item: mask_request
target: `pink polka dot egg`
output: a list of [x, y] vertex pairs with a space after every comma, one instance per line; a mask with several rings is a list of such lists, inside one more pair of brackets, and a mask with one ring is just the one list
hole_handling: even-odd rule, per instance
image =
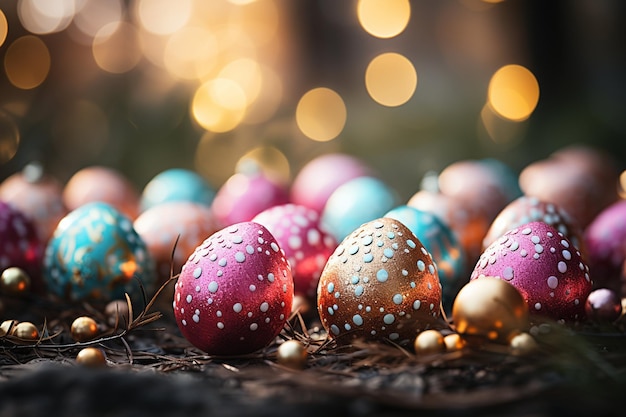
[[531, 316], [545, 318], [562, 322], [572, 322], [582, 320], [585, 316], [585, 302], [592, 289], [588, 266], [584, 263], [578, 250], [563, 234], [553, 227], [543, 222], [531, 222], [508, 231], [486, 249], [480, 257], [471, 275], [471, 280], [487, 276], [493, 276], [507, 281], [519, 290], [528, 305]]
[[289, 264], [273, 235], [263, 226], [254, 222], [240, 222], [227, 227], [210, 236], [196, 248], [183, 266], [175, 287], [173, 304], [174, 316], [183, 336], [196, 347], [211, 355], [234, 355], [250, 353], [267, 346], [281, 331], [291, 311], [293, 299], [294, 285]]

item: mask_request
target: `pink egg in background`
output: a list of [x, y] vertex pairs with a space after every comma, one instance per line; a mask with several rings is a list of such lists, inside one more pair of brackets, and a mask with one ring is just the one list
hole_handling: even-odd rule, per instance
[[339, 186], [354, 178], [374, 175], [373, 170], [363, 161], [355, 156], [339, 153], [332, 153], [319, 156], [311, 160], [302, 167], [294, 179], [290, 191], [291, 202], [311, 208], [321, 214], [329, 197]]
[[543, 317], [553, 320], [568, 322], [583, 320], [585, 316], [585, 303], [592, 288], [592, 284], [588, 268], [581, 258], [580, 254], [567, 238], [552, 226], [542, 222], [531, 222], [507, 232], [484, 251], [475, 267], [469, 279], [478, 279], [484, 276], [496, 277], [507, 281], [517, 288], [527, 302], [531, 316]]
[[323, 269], [330, 256], [338, 244], [335, 238], [323, 230], [320, 225], [320, 217], [317, 211], [301, 205], [291, 204], [284, 204], [267, 209], [254, 217], [252, 221], [261, 224], [267, 228], [277, 240], [291, 266], [294, 283], [295, 293], [306, 297], [311, 300], [315, 299], [317, 292], [317, 285]]

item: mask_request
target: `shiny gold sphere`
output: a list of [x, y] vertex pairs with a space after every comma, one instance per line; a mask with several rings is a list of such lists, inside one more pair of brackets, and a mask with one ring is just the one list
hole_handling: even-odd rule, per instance
[[9, 267], [3, 271], [0, 277], [0, 287], [4, 293], [14, 295], [24, 294], [30, 290], [31, 284], [31, 280], [28, 274], [20, 268], [16, 267]]
[[90, 317], [83, 316], [75, 319], [71, 326], [71, 332], [72, 338], [78, 342], [83, 342], [88, 341], [93, 339], [97, 336], [98, 332], [98, 327], [96, 321]]
[[113, 300], [106, 305], [105, 310], [105, 314], [107, 317], [107, 322], [111, 327], [115, 326], [117, 321], [118, 328], [119, 327], [125, 328], [128, 324], [129, 310], [127, 301], [123, 300]]
[[300, 369], [304, 368], [307, 362], [308, 354], [305, 347], [301, 342], [294, 340], [284, 341], [278, 348], [277, 353], [277, 360], [279, 364], [294, 369]]
[[4, 320], [0, 326], [0, 337], [9, 334], [11, 334], [16, 325], [19, 323], [17, 320]]
[[455, 333], [444, 336], [444, 343], [446, 347], [446, 350], [451, 352], [461, 350], [466, 346], [466, 342], [458, 333]]
[[18, 338], [31, 341], [37, 340], [39, 337], [39, 332], [37, 328], [33, 323], [29, 322], [20, 322], [14, 326], [11, 332], [12, 335]]
[[525, 332], [521, 332], [513, 337], [510, 342], [509, 345], [513, 354], [520, 355], [526, 355], [537, 351], [539, 347], [538, 343], [533, 336]]
[[86, 367], [96, 368], [106, 366], [106, 357], [104, 353], [101, 349], [93, 347], [88, 347], [83, 349], [77, 354], [76, 359], [76, 363]]
[[445, 351], [446, 347], [443, 335], [439, 331], [430, 329], [431, 330], [425, 330], [418, 334], [414, 342], [414, 347], [416, 355], [426, 355], [438, 353]]
[[506, 281], [492, 277], [482, 277], [469, 282], [460, 290], [453, 304], [452, 317], [455, 330], [469, 343], [481, 344], [487, 341], [508, 344], [512, 337], [521, 331], [528, 329], [529, 325], [529, 317], [527, 304], [518, 290]]

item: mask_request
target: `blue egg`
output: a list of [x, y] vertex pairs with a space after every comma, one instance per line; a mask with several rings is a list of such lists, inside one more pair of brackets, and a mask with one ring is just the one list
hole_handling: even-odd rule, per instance
[[215, 190], [203, 177], [192, 171], [179, 168], [172, 168], [164, 171], [158, 174], [147, 183], [141, 195], [141, 207], [142, 211], [159, 204], [167, 202], [180, 201], [185, 201], [210, 206], [215, 196]]
[[57, 295], [72, 300], [97, 299], [102, 300], [123, 299], [126, 292], [135, 300], [141, 300], [141, 289], [140, 280], [149, 298], [156, 281], [154, 262], [148, 252], [145, 244], [133, 228], [132, 221], [107, 203], [96, 202], [86, 204], [74, 210], [61, 220], [46, 248], [44, 259], [44, 279], [49, 290]]
[[397, 204], [398, 197], [395, 191], [379, 179], [372, 177], [358, 177], [342, 184], [329, 197], [324, 207], [321, 217], [321, 226], [339, 242], [363, 224], [370, 221], [381, 217]]
[[451, 229], [433, 214], [404, 205], [396, 207], [388, 212], [384, 216], [400, 221], [414, 234], [431, 254], [437, 267], [443, 294], [442, 296], [444, 307], [449, 311], [460, 287], [468, 281], [470, 277], [465, 277], [465, 266], [466, 259], [463, 249]]

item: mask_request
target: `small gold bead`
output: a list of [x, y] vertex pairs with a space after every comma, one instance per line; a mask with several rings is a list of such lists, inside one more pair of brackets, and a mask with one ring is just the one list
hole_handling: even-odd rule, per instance
[[0, 326], [0, 336], [4, 336], [12, 333], [12, 331], [19, 322], [16, 320], [4, 320]]
[[525, 355], [530, 354], [538, 350], [539, 346], [537, 342], [533, 336], [526, 332], [521, 332], [513, 337], [510, 342], [509, 346], [513, 354], [520, 355]]
[[29, 291], [31, 286], [31, 279], [25, 271], [17, 267], [9, 267], [3, 271], [0, 277], [0, 287], [5, 294], [16, 295], [23, 294]]
[[84, 316], [75, 319], [71, 326], [71, 332], [72, 338], [78, 342], [83, 342], [91, 340], [97, 336], [98, 332], [98, 327], [96, 321], [90, 317]]
[[305, 347], [301, 342], [294, 340], [290, 340], [283, 343], [278, 347], [277, 356], [278, 363], [284, 366], [294, 369], [301, 369], [305, 367], [308, 354]]
[[83, 366], [93, 368], [102, 367], [106, 366], [106, 357], [104, 353], [101, 349], [93, 347], [88, 347], [79, 351], [76, 357], [76, 363]]
[[444, 337], [444, 342], [447, 351], [456, 351], [460, 350], [464, 348], [466, 344], [466, 342], [460, 335], [456, 333], [452, 333]]
[[427, 355], [442, 352], [446, 349], [443, 335], [439, 331], [435, 330], [425, 330], [418, 334], [414, 342], [415, 353], [419, 355]]
[[16, 337], [21, 339], [33, 341], [39, 339], [39, 332], [37, 328], [33, 323], [29, 322], [21, 322], [16, 325], [12, 328], [11, 334]]

